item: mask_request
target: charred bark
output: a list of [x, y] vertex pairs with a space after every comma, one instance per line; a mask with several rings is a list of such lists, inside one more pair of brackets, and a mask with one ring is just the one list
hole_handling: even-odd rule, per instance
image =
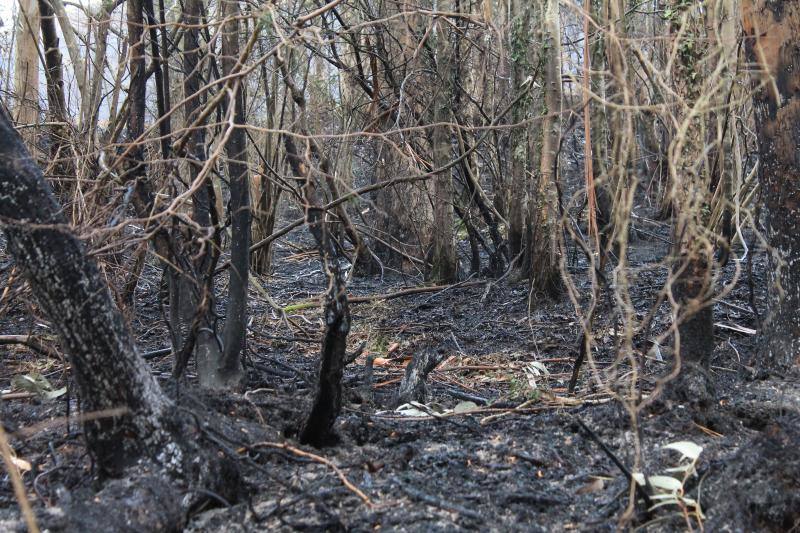
[[[245, 343], [247, 312], [247, 291], [249, 280], [249, 251], [251, 236], [250, 188], [247, 161], [246, 132], [241, 126], [245, 124], [244, 84], [242, 80], [235, 80], [233, 84], [234, 100], [229, 104], [233, 106], [232, 114], [234, 127], [225, 146], [227, 155], [230, 185], [231, 253], [231, 264], [227, 311], [223, 334], [224, 352], [219, 365], [209, 377], [208, 385], [227, 388], [239, 384], [244, 378], [241, 356]], [[230, 75], [235, 71], [239, 58], [239, 8], [237, 0], [224, 0], [223, 5], [223, 16], [230, 18], [223, 27], [222, 40], [222, 75]]]
[[[217, 318], [214, 313], [215, 305], [213, 275], [219, 248], [217, 227], [217, 213], [212, 204], [215, 195], [212, 183], [207, 179], [192, 196], [192, 218], [201, 228], [209, 228], [209, 235], [201, 236], [204, 249], [188, 254], [198, 259], [184, 262], [190, 270], [181, 272], [170, 268], [170, 319], [176, 356], [173, 374], [178, 378], [185, 368], [191, 355], [195, 354], [201, 384], [207, 385], [207, 376], [213, 374], [221, 359], [223, 347], [217, 335]], [[188, 26], [183, 38], [183, 85], [185, 98], [184, 109], [187, 125], [193, 123], [203, 100], [199, 27], [202, 21], [201, 5], [198, 0], [187, 0], [184, 4], [183, 16]], [[205, 159], [205, 130], [201, 124], [188, 133], [185, 149], [189, 163], [188, 180], [191, 184], [198, 178], [200, 166]], [[214, 242], [209, 242], [213, 235]]]
[[[12, 255], [25, 276], [44, 314], [49, 317], [67, 353], [78, 389], [82, 412], [97, 415], [83, 424], [88, 447], [103, 477], [118, 477], [135, 464], [134, 477], [158, 478], [164, 492], [176, 491], [172, 481], [179, 477], [183, 482], [208, 488], [230, 500], [236, 499], [238, 489], [238, 472], [225, 460], [191, 436], [193, 432], [160, 389], [143, 358], [137, 351], [134, 340], [96, 264], [73, 233], [40, 170], [33, 161], [4, 111], [0, 110], [0, 220]], [[167, 517], [164, 529], [176, 529], [182, 524], [185, 510], [180, 507], [203, 500], [205, 496], [179, 499], [150, 498], [149, 513], [136, 513], [136, 499], [120, 498], [106, 503], [100, 492], [87, 506], [128, 515], [131, 521], [125, 525], [140, 530], [151, 522], [152, 516]], [[80, 530], [79, 521], [68, 515], [67, 529]]]
[[47, 92], [49, 113], [58, 121], [65, 121], [66, 109], [62, 71], [62, 58], [59, 48], [59, 42], [55, 15], [51, 6], [46, 0], [39, 0], [40, 22], [44, 52], [45, 72], [47, 83]]
[[[82, 243], [70, 232], [65, 219], [39, 169], [34, 163], [5, 113], [0, 112], [0, 215], [13, 256], [24, 271], [42, 309], [53, 321], [69, 356], [80, 393], [83, 411], [88, 412], [124, 409], [126, 413], [102, 418], [84, 424], [90, 449], [104, 471], [115, 473], [137, 459], [145, 450], [154, 451], [168, 440], [160, 419], [170, 405], [134, 348], [134, 342], [102, 279], [96, 264], [87, 255]], [[176, 451], [163, 447], [163, 462], [171, 462]]]
[[407, 367], [399, 388], [397, 398], [394, 404], [399, 405], [414, 401], [423, 403], [426, 401], [427, 393], [426, 381], [428, 376], [445, 358], [445, 354], [431, 348], [427, 348], [419, 352], [415, 353]]
[[345, 277], [339, 265], [338, 247], [334, 243], [322, 209], [316, 203], [314, 182], [309, 173], [309, 165], [300, 156], [293, 140], [290, 136], [284, 134], [284, 144], [291, 168], [296, 178], [303, 181], [303, 195], [306, 206], [306, 222], [317, 244], [322, 264], [328, 279], [328, 289], [326, 293], [324, 313], [325, 327], [320, 358], [317, 387], [311, 407], [302, 424], [299, 435], [300, 441], [317, 447], [330, 444], [334, 439], [332, 432], [333, 425], [341, 410], [342, 398], [342, 379], [346, 358], [346, 343], [351, 323]]
[[743, 25], [746, 37], [746, 48], [749, 59], [757, 64], [760, 69], [752, 75], [757, 86], [754, 101], [760, 160], [759, 177], [766, 214], [767, 239], [770, 249], [769, 312], [762, 329], [762, 370], [780, 373], [797, 366], [800, 359], [800, 238], [800, 162], [797, 155], [800, 144], [800, 99], [797, 94], [800, 83], [800, 48], [797, 41], [800, 30], [800, 6], [796, 2], [784, 1], [746, 0], [741, 3]]

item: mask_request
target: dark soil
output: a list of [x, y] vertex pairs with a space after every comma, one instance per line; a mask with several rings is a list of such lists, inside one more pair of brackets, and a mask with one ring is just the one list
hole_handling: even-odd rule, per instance
[[[187, 531], [320, 530], [450, 530], [599, 531], [646, 524], [648, 530], [677, 530], [700, 527], [673, 504], [647, 514], [641, 502], [631, 506], [629, 482], [597, 443], [598, 439], [627, 467], [653, 476], [677, 464], [676, 453], [660, 448], [675, 441], [691, 441], [703, 447], [696, 474], [685, 483], [686, 495], [698, 500], [713, 531], [791, 530], [798, 527], [800, 384], [790, 377], [752, 380], [757, 361], [757, 336], [742, 328], [757, 328], [746, 277], [715, 308], [715, 351], [710, 373], [715, 389], [715, 404], [700, 414], [689, 405], [661, 400], [641, 413], [635, 428], [627, 411], [594, 383], [588, 368], [582, 372], [575, 395], [565, 392], [578, 347], [579, 327], [570, 301], [535, 300], [529, 313], [526, 284], [506, 281], [352, 305], [351, 347], [366, 343], [365, 353], [346, 369], [346, 405], [336, 427], [339, 443], [320, 450], [299, 447], [293, 440], [300, 416], [311, 397], [321, 329], [320, 310], [314, 307], [281, 316], [259, 289], [253, 289], [248, 354], [249, 385], [245, 394], [207, 395], [186, 384], [177, 389], [170, 377], [171, 356], [151, 358], [152, 369], [181, 408], [215, 414], [223, 423], [198, 425], [198, 437], [236, 461], [246, 484], [237, 503], [209, 494], [210, 504], [192, 510], [185, 526]], [[74, 502], [89, 501], [98, 486], [76, 422], [64, 417], [77, 411], [72, 390], [56, 400], [14, 399], [2, 401], [2, 418], [17, 456], [32, 466], [23, 476], [30, 499], [40, 518], [58, 530], [59, 516], [82, 508]], [[276, 248], [276, 273], [261, 282], [273, 302], [283, 306], [320, 295], [325, 281], [308, 239], [301, 234], [289, 245]], [[449, 409], [468, 399], [476, 403], [466, 414], [410, 417], [392, 410], [404, 366], [413, 354], [431, 348], [445, 351], [446, 359], [430, 376], [424, 410]], [[133, 322], [142, 352], [163, 348], [168, 338], [158, 303], [158, 270], [149, 265], [140, 282]], [[27, 348], [2, 346], [1, 387], [10, 391], [13, 376], [38, 372], [57, 388], [70, 385], [66, 363], [32, 354]], [[634, 305], [642, 314], [651, 306], [666, 270], [660, 263], [663, 241], [640, 234], [632, 258], [638, 274]], [[47, 335], [51, 329], [38, 317], [20, 281], [12, 281], [2, 303], [2, 333]], [[356, 277], [350, 285], [352, 295], [382, 294], [421, 283], [418, 279], [387, 275], [383, 280]], [[616, 333], [610, 318], [598, 320], [596, 360], [603, 373], [613, 366]], [[0, 530], [22, 529], [7, 475], [0, 486]], [[640, 383], [644, 395], [651, 393], [656, 378], [669, 370], [671, 359], [667, 348], [659, 349], [662, 361], [648, 359]], [[551, 373], [535, 391], [529, 385], [523, 368], [537, 360]], [[79, 522], [83, 531], [104, 531], [110, 523], [86, 510]], [[148, 484], [122, 481], [119, 496], [135, 503]], [[755, 307], [763, 312], [763, 264], [756, 258]], [[666, 329], [669, 318], [666, 307], [657, 313], [651, 337]], [[372, 387], [364, 385], [366, 356], [375, 357]], [[12, 276], [12, 264], [0, 253], [3, 284]], [[585, 266], [576, 254], [569, 266], [580, 280]], [[644, 353], [651, 349], [645, 339], [636, 339]], [[352, 486], [345, 485], [331, 465], [335, 465]], [[328, 465], [297, 450], [328, 459]], [[637, 432], [640, 440], [639, 465], [635, 444]], [[594, 438], [581, 428], [579, 419], [594, 433]]]

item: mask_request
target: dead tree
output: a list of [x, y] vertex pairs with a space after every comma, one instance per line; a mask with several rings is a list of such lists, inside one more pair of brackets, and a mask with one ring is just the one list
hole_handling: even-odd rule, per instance
[[800, 49], [797, 44], [800, 30], [800, 6], [797, 2], [785, 1], [745, 0], [741, 5], [743, 25], [746, 37], [746, 48], [749, 60], [758, 65], [758, 70], [753, 72], [756, 89], [754, 100], [760, 160], [759, 178], [766, 215], [767, 239], [770, 250], [769, 314], [763, 326], [763, 361], [760, 366], [765, 370], [779, 373], [796, 366], [800, 357], [800, 219], [800, 164], [797, 157], [798, 145], [800, 141], [800, 109], [796, 88], [800, 82]]
[[446, 355], [443, 350], [441, 351], [431, 348], [426, 348], [414, 354], [411, 361], [406, 368], [405, 374], [400, 384], [395, 405], [401, 405], [412, 401], [421, 402], [425, 402], [427, 398], [427, 379], [429, 374], [445, 359]]
[[[134, 348], [134, 342], [111, 298], [95, 263], [87, 255], [80, 241], [72, 235], [49, 187], [4, 113], [0, 113], [0, 215], [11, 251], [22, 268], [44, 313], [52, 319], [69, 355], [81, 395], [83, 409], [87, 412], [126, 409], [128, 414], [112, 416], [85, 423], [89, 446], [102, 469], [114, 473], [136, 458], [146, 449], [154, 450], [168, 439], [160, 421], [168, 406], [168, 402]], [[173, 460], [164, 455], [165, 462]]]
[[[300, 431], [300, 441], [317, 446], [329, 444], [332, 440], [332, 427], [341, 410], [342, 396], [342, 379], [346, 358], [346, 343], [350, 328], [350, 316], [345, 277], [339, 265], [339, 252], [325, 217], [325, 211], [319, 207], [316, 201], [315, 185], [308, 162], [301, 157], [291, 136], [284, 134], [284, 144], [289, 162], [295, 177], [303, 182], [303, 199], [305, 203], [306, 223], [317, 244], [322, 264], [328, 280], [324, 311], [325, 329], [320, 358], [317, 387], [312, 405], [303, 422]], [[287, 81], [294, 92], [297, 90], [291, 81]]]

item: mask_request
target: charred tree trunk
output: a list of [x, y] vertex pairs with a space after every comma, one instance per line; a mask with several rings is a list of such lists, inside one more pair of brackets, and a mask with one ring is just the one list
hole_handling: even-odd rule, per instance
[[[316, 187], [310, 172], [310, 165], [299, 154], [293, 139], [284, 134], [284, 144], [289, 162], [295, 178], [303, 182], [303, 196], [308, 227], [316, 242], [328, 282], [324, 310], [325, 330], [322, 344], [316, 393], [309, 411], [302, 423], [299, 434], [299, 441], [319, 447], [329, 444], [334, 440], [332, 432], [333, 425], [341, 410], [342, 398], [342, 379], [346, 357], [346, 343], [351, 323], [345, 277], [339, 265], [338, 248], [332, 238], [325, 214], [316, 201]], [[297, 99], [296, 86], [287, 77], [286, 79]]]
[[793, 1], [744, 0], [741, 5], [743, 26], [746, 36], [747, 56], [760, 67], [753, 75], [757, 88], [754, 100], [760, 159], [759, 178], [766, 210], [767, 238], [770, 248], [769, 314], [763, 326], [763, 360], [761, 367], [766, 371], [780, 373], [797, 365], [800, 360], [800, 239], [800, 163], [797, 158], [800, 147], [800, 100], [796, 89], [800, 84], [800, 50], [798, 43], [800, 32], [800, 5]]
[[429, 374], [447, 357], [433, 348], [427, 347], [416, 353], [412, 356], [411, 362], [407, 365], [404, 376], [400, 384], [395, 402], [396, 407], [413, 401], [424, 403], [427, 399], [427, 386], [426, 382]]
[[[454, 193], [452, 169], [448, 168], [434, 177], [433, 190], [433, 221], [429, 279], [439, 282], [449, 283], [456, 281], [458, 274], [458, 263], [453, 229], [454, 219]], [[449, 26], [439, 23], [436, 39], [436, 63], [439, 85], [434, 102], [434, 123], [432, 138], [433, 162], [435, 168], [445, 167], [452, 159], [453, 151], [450, 127], [446, 123], [452, 120], [451, 101], [453, 92], [452, 81], [452, 59], [453, 48], [449, 40]]]
[[68, 145], [67, 140], [69, 130], [67, 126], [68, 119], [64, 89], [62, 57], [59, 48], [59, 40], [56, 25], [56, 18], [52, 8], [47, 0], [39, 0], [40, 22], [47, 89], [48, 113], [53, 124], [50, 128], [50, 154], [52, 166], [47, 169], [48, 173], [52, 172], [53, 178], [52, 182], [58, 196], [69, 198], [72, 188], [66, 180], [74, 177], [75, 172], [73, 163], [67, 149]]
[[[280, 160], [282, 155], [278, 135], [270, 131], [264, 134], [263, 159], [260, 171], [253, 176], [252, 181], [253, 207], [252, 236], [253, 242], [258, 242], [269, 237], [274, 230], [278, 213], [278, 207], [282, 189], [275, 181], [273, 171], [283, 165]], [[278, 103], [278, 96], [277, 85], [279, 80], [277, 70], [268, 73], [267, 65], [265, 61], [261, 63], [261, 75], [264, 83], [266, 112], [266, 126], [269, 131], [275, 129]], [[269, 244], [251, 252], [250, 267], [255, 274], [269, 275], [272, 261], [272, 248]], [[266, 54], [262, 40], [259, 40], [258, 47], [262, 55]], [[287, 96], [284, 92], [284, 107]]]
[[162, 446], [168, 439], [160, 419], [170, 406], [135, 348], [133, 339], [116, 307], [95, 263], [86, 253], [82, 244], [70, 231], [49, 187], [4, 113], [0, 111], [0, 214], [11, 252], [22, 269], [44, 313], [52, 319], [69, 356], [80, 394], [83, 412], [111, 411], [116, 413], [85, 423], [87, 442], [102, 471], [114, 474], [138, 459], [143, 453], [162, 449], [165, 464], [175, 460], [170, 449]]
[[[171, 135], [170, 115], [166, 113], [170, 108], [169, 85], [169, 71], [167, 61], [165, 56], [166, 50], [159, 51], [159, 43], [156, 19], [152, 0], [145, 0], [144, 7], [149, 27], [149, 35], [154, 65], [153, 71], [155, 77], [156, 99], [161, 150], [165, 160], [169, 159], [171, 150], [170, 133]], [[162, 32], [167, 30], [162, 27]]]
[[[222, 358], [223, 347], [218, 338], [214, 296], [213, 269], [216, 263], [218, 242], [210, 242], [209, 234], [201, 237], [203, 250], [199, 250], [197, 261], [185, 261], [187, 269], [182, 271], [170, 268], [168, 272], [170, 288], [170, 319], [173, 338], [173, 347], [176, 354], [174, 372], [175, 377], [181, 375], [192, 352], [196, 357], [199, 377], [203, 385], [207, 385], [206, 376], [212, 374]], [[183, 16], [188, 26], [183, 37], [183, 63], [184, 75], [183, 84], [185, 100], [184, 109], [187, 126], [193, 124], [198, 110], [203, 102], [199, 27], [202, 22], [201, 4], [199, 0], [187, 0], [184, 4]], [[214, 190], [210, 180], [206, 179], [192, 196], [192, 219], [217, 239], [216, 222], [217, 212], [212, 205]], [[204, 124], [200, 124], [188, 134], [185, 148], [188, 162], [189, 183], [193, 183], [199, 176], [199, 170], [205, 160], [205, 133]]]
[[[206, 497], [176, 498], [172, 479], [180, 479], [181, 489], [198, 485], [230, 500], [236, 499], [238, 489], [238, 473], [215, 451], [188, 437], [190, 430], [172, 403], [162, 392], [136, 348], [134, 340], [96, 264], [86, 251], [81, 241], [73, 235], [63, 214], [39, 168], [35, 165], [4, 111], [0, 109], [0, 215], [10, 251], [23, 272], [43, 312], [50, 320], [61, 339], [77, 384], [82, 412], [91, 416], [84, 422], [85, 438], [102, 477], [120, 477], [127, 469], [128, 475], [153, 486], [136, 498], [130, 498], [131, 481], [111, 482], [85, 504], [66, 502], [73, 511], [65, 512], [66, 530], [86, 530], [81, 521], [86, 512], [108, 513], [108, 524], [111, 529], [129, 528], [133, 530], [176, 530], [181, 527], [185, 514], [181, 507], [202, 502]], [[147, 512], [135, 508], [144, 505]]]
[[62, 58], [59, 48], [59, 40], [56, 25], [56, 19], [51, 6], [46, 0], [39, 0], [40, 21], [47, 83], [48, 110], [55, 121], [64, 121], [66, 116], [66, 109], [62, 71]]
[[319, 168], [313, 168], [313, 174], [323, 177], [330, 186], [329, 178], [332, 174], [330, 163], [322, 148], [308, 131], [306, 100], [304, 93], [295, 82], [284, 59], [276, 56], [282, 74], [284, 83], [300, 113], [299, 123], [307, 144], [302, 157], [292, 136], [283, 134], [283, 142], [287, 159], [295, 179], [301, 187], [306, 223], [316, 242], [328, 284], [325, 299], [324, 315], [325, 327], [320, 357], [317, 387], [311, 407], [301, 424], [299, 438], [301, 442], [320, 447], [331, 443], [335, 440], [333, 425], [341, 410], [342, 400], [342, 378], [346, 360], [346, 344], [351, 322], [345, 275], [340, 266], [340, 256], [341, 244], [336, 242], [326, 217], [326, 213], [320, 206], [317, 181], [312, 173], [312, 164], [307, 154], [311, 154], [319, 160]]
[[[241, 126], [245, 124], [244, 80], [240, 79], [233, 82], [234, 99], [231, 103], [234, 128], [226, 144], [230, 184], [231, 252], [231, 264], [227, 311], [223, 334], [224, 351], [222, 360], [207, 385], [225, 388], [235, 386], [244, 379], [241, 357], [245, 344], [247, 313], [247, 292], [249, 280], [249, 251], [251, 235], [250, 187], [247, 160], [246, 132]], [[237, 0], [224, 0], [223, 5], [223, 16], [229, 19], [224, 25], [222, 35], [222, 66], [223, 76], [230, 75], [235, 71], [239, 58], [239, 6]]]

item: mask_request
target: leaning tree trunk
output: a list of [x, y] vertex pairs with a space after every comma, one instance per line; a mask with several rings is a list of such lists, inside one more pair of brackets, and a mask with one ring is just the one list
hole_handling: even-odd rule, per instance
[[770, 252], [769, 314], [763, 326], [763, 369], [772, 372], [782, 372], [797, 365], [800, 358], [800, 236], [800, 163], [798, 156], [800, 141], [800, 101], [797, 96], [797, 88], [800, 84], [800, 48], [798, 42], [800, 31], [800, 4], [795, 1], [744, 0], [741, 5], [743, 26], [746, 36], [746, 48], [749, 60], [758, 64], [759, 68], [753, 75], [757, 87], [754, 99], [760, 158], [759, 178], [766, 212], [767, 236]]
[[139, 458], [143, 452], [160, 450], [166, 463], [177, 459], [169, 455], [178, 451], [162, 445], [168, 440], [160, 420], [170, 405], [135, 349], [134, 341], [113, 301], [96, 264], [87, 254], [81, 242], [69, 231], [66, 220], [40, 170], [34, 163], [6, 115], [0, 110], [0, 215], [12, 254], [24, 272], [43, 312], [51, 318], [68, 354], [79, 390], [83, 411], [87, 413], [109, 411], [107, 415], [85, 423], [88, 445], [103, 472], [116, 473]]
[[[4, 111], [0, 108], [0, 216], [10, 252], [23, 272], [40, 307], [60, 336], [77, 384], [82, 410], [86, 417], [84, 427], [88, 447], [102, 477], [128, 476], [122, 480], [111, 480], [87, 502], [64, 502], [65, 529], [72, 531], [86, 530], [80, 519], [87, 513], [109, 513], [106, 525], [109, 530], [179, 530], [185, 518], [184, 510], [205, 500], [209, 491], [230, 500], [236, 499], [239, 475], [218, 451], [189, 436], [193, 427], [182, 421], [183, 416], [163, 394], [142, 357], [137, 352], [133, 338], [96, 264], [70, 230], [66, 219], [40, 169], [35, 165]], [[139, 483], [146, 484], [148, 489], [130, 498], [131, 487]], [[183, 491], [184, 496], [176, 497], [176, 491]]]

